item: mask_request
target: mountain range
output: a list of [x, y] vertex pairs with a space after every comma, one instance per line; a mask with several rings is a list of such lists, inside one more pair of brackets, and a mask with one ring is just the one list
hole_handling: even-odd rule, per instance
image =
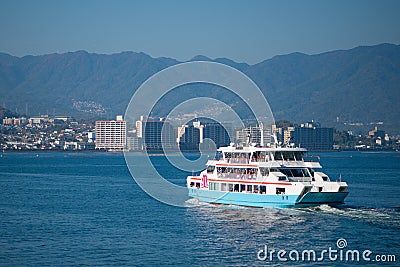
[[[219, 62], [238, 69], [250, 77], [259, 87], [267, 98], [276, 119], [284, 119], [299, 123], [314, 120], [318, 121], [325, 126], [335, 126], [358, 123], [369, 125], [379, 122], [383, 122], [382, 128], [394, 134], [400, 133], [400, 46], [393, 44], [382, 44], [373, 46], [362, 46], [347, 50], [341, 50], [312, 55], [297, 53], [276, 56], [254, 65], [236, 62], [226, 58], [210, 59], [201, 55], [194, 57], [191, 61], [201, 60]], [[143, 53], [129, 52], [107, 55], [89, 53], [85, 51], [78, 51], [59, 54], [17, 57], [4, 53], [0, 53], [0, 104], [11, 110], [21, 114], [36, 115], [42, 114], [71, 115], [75, 117], [110, 117], [116, 114], [123, 114], [135, 90], [148, 78], [162, 69], [182, 62], [169, 58], [153, 58]], [[209, 94], [219, 100], [232, 103], [235, 98], [205, 87], [201, 91], [198, 87], [181, 91], [172, 98], [168, 99], [155, 111], [156, 115], [163, 116], [171, 108], [164, 108], [169, 105], [174, 105], [190, 97]]]

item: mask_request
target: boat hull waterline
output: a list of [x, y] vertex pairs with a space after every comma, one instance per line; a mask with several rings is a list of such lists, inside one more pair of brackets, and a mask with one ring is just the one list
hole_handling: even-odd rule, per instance
[[268, 207], [283, 208], [318, 206], [324, 204], [332, 206], [335, 206], [343, 204], [348, 192], [341, 192], [337, 193], [331, 192], [324, 193], [314, 192], [307, 192], [300, 200], [298, 195], [271, 195], [251, 194], [236, 192], [219, 192], [197, 189], [189, 189], [189, 197], [193, 198], [200, 202], [216, 204], [233, 205], [264, 208]]

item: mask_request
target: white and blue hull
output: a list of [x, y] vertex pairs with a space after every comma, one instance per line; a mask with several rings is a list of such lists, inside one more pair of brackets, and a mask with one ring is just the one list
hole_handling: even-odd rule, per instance
[[298, 195], [280, 194], [272, 195], [235, 192], [230, 192], [212, 191], [205, 189], [189, 188], [189, 196], [196, 199], [201, 202], [216, 204], [236, 205], [252, 207], [276, 207], [280, 208], [293, 207], [299, 207], [312, 206], [324, 204], [333, 205], [338, 205], [343, 203], [346, 196], [347, 196], [348, 192], [308, 192], [302, 196]]

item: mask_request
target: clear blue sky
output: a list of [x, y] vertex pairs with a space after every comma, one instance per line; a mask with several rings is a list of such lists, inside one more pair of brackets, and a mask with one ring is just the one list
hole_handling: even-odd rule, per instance
[[166, 56], [186, 61], [199, 53], [212, 58], [225, 57], [241, 62], [253, 64], [280, 54], [299, 52], [313, 54], [340, 49], [348, 49], [361, 45], [372, 45], [386, 42], [400, 44], [400, 1], [394, 0], [356, 1], [352, 0], [274, 1], [237, 1], [169, 0], [161, 1], [145, 0], [141, 1], [63, 0], [0, 0], [0, 51], [18, 56], [47, 54], [56, 52], [60, 53], [69, 51], [86, 50], [90, 52], [110, 54], [125, 51], [143, 52], [155, 57]]

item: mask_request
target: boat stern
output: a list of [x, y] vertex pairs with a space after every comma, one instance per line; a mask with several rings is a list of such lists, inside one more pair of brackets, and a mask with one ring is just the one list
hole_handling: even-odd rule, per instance
[[349, 192], [314, 192], [310, 191], [305, 194], [297, 201], [296, 205], [322, 205], [320, 204], [336, 205], [343, 204], [344, 200], [347, 196]]

